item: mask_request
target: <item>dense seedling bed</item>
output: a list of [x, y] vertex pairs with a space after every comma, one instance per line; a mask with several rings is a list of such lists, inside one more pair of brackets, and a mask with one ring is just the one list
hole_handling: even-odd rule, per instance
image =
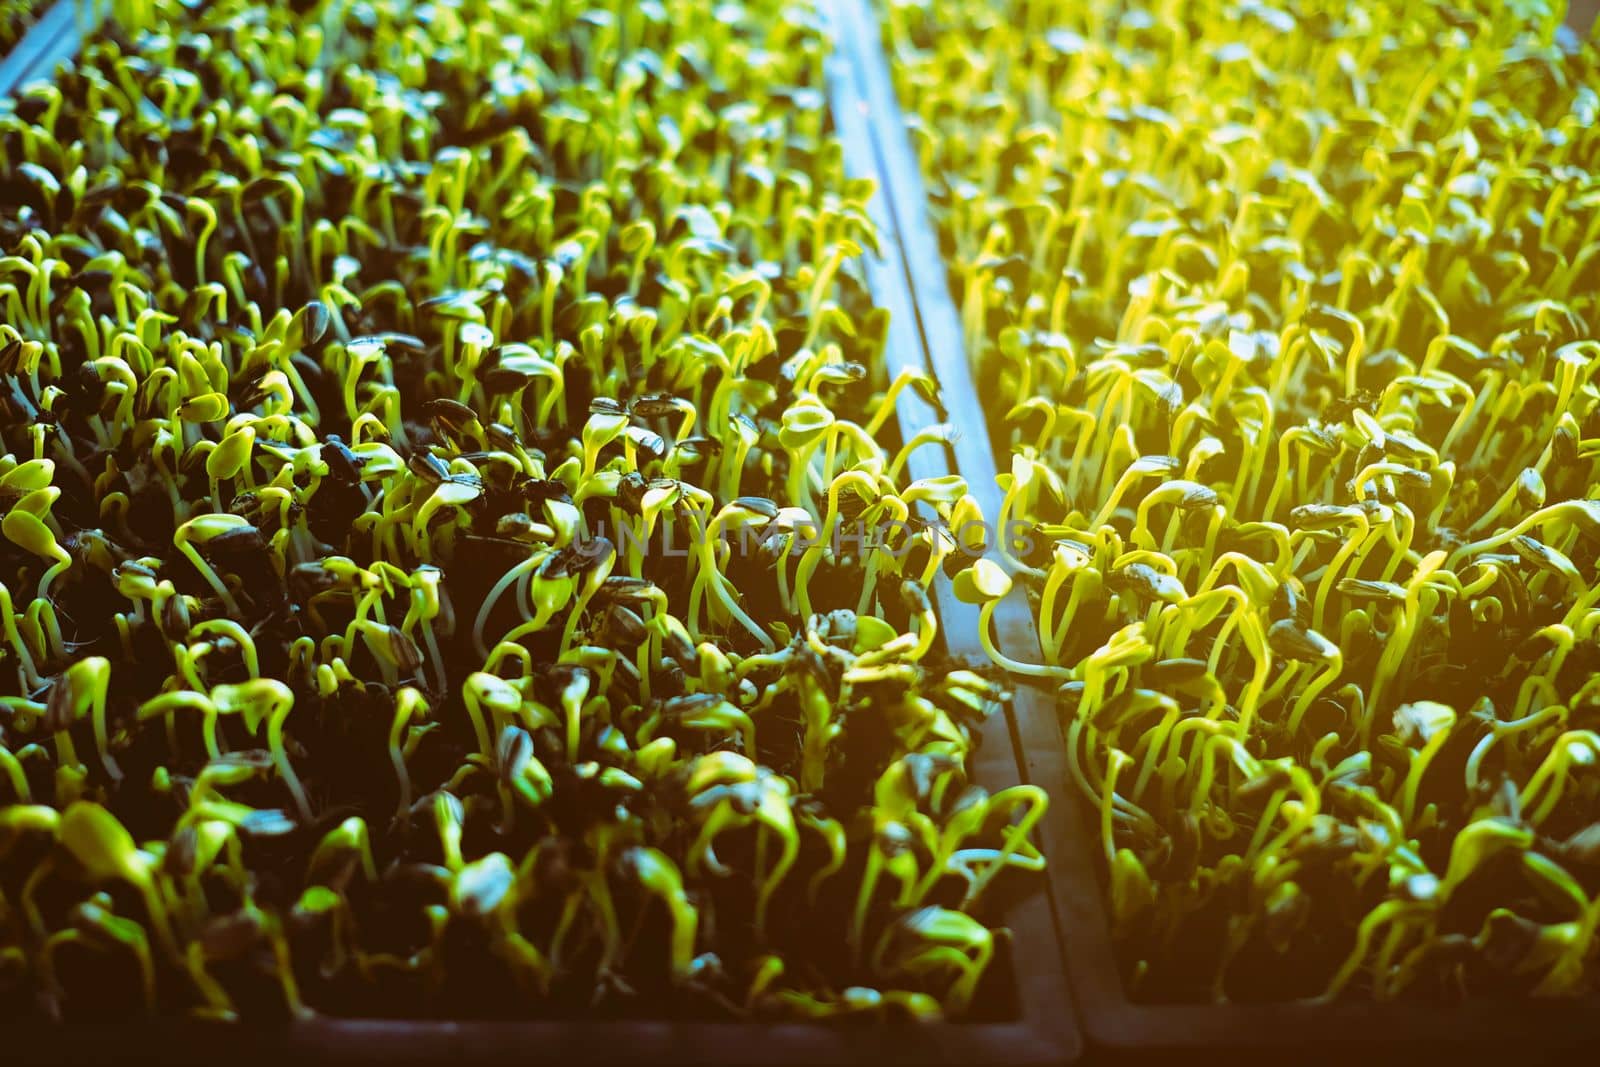
[[1126, 987], [1147, 1001], [1569, 996], [1593, 991], [1600, 902], [1600, 584], [1600, 397], [1593, 378], [1600, 355], [1600, 51], [1557, 27], [1562, 11], [1539, 4], [885, 2], [884, 37], [921, 160], [997, 447], [1009, 453], [1000, 526], [1015, 518], [1030, 532], [957, 578], [965, 597], [989, 605], [1020, 582], [1034, 607], [1043, 662], [996, 662], [1055, 694], [1069, 772], [1061, 787], [1099, 815], [1103, 876]]
[[932, 383], [882, 370], [883, 317], [864, 292], [856, 256], [874, 241], [859, 182], [846, 181], [819, 87], [823, 40], [807, 10], [763, 0], [704, 8], [690, 3], [154, 3], [88, 41], [75, 64], [0, 107], [0, 836], [0, 1016], [94, 1021], [140, 1014], [258, 1019], [321, 1014], [411, 1018], [960, 1016], [991, 1011], [997, 883], [1042, 862], [1027, 837], [1046, 796], [1030, 786], [988, 793], [968, 778], [978, 727], [1005, 692], [989, 675], [946, 660], [927, 590], [955, 549], [921, 524], [899, 525], [895, 553], [833, 546], [834, 527], [971, 509], [960, 478], [912, 482], [889, 423], [897, 393]]

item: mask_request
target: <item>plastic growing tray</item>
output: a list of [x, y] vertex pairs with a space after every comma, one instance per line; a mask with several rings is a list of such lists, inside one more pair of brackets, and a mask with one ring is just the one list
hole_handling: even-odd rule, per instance
[[[1482, 1000], [1439, 1006], [1359, 1001], [1238, 1004], [1142, 1003], [1128, 998], [1114, 952], [1095, 812], [1069, 789], [1065, 748], [1051, 690], [1019, 683], [1012, 716], [1013, 743], [1023, 755], [1023, 780], [1045, 787], [1055, 801], [1042, 823], [1041, 846], [1049, 862], [1050, 892], [1089, 1051], [1087, 1061], [1215, 1062], [1221, 1057], [1248, 1062], [1299, 1063], [1329, 1060], [1414, 1060], [1418, 1053], [1465, 1056], [1464, 1062], [1543, 1063], [1561, 1049], [1580, 1046], [1591, 1055], [1600, 1047], [1600, 997], [1578, 1001]], [[849, 22], [868, 108], [897, 118], [896, 128], [880, 143], [881, 163], [902, 246], [918, 323], [933, 373], [940, 382], [949, 418], [964, 431], [954, 447], [956, 466], [987, 516], [998, 516], [1000, 501], [991, 438], [964, 347], [961, 319], [949, 291], [937, 236], [929, 222], [925, 188], [900, 113], [869, 0], [833, 0], [840, 18]], [[998, 606], [993, 618], [999, 648], [1013, 658], [1038, 663], [1041, 647], [1025, 591], [1019, 586]], [[1581, 34], [1594, 19], [1596, 4], [1579, 0], [1569, 13], [1568, 25]]]
[[[221, 1051], [233, 1062], [458, 1062], [476, 1064], [546, 1062], [634, 1062], [658, 1064], [971, 1063], [1062, 1065], [1077, 1059], [1083, 1047], [1071, 999], [1050, 895], [1039, 878], [1002, 916], [1012, 937], [994, 965], [1010, 1008], [1007, 1019], [927, 1024], [902, 1023], [680, 1022], [667, 1020], [575, 1021], [418, 1021], [321, 1017], [270, 1027], [175, 1020], [51, 1027], [33, 1024], [0, 1025], [0, 1063], [156, 1061], [213, 1064]], [[829, 60], [827, 75], [833, 113], [852, 176], [874, 178], [880, 191], [869, 206], [883, 240], [883, 255], [867, 257], [873, 298], [892, 313], [886, 356], [891, 376], [906, 367], [928, 368], [898, 231], [885, 191], [893, 186], [881, 173], [881, 133], [899, 121], [898, 113], [874, 114], [865, 106], [859, 49], [842, 44], [853, 30], [831, 12], [839, 46]], [[87, 6], [80, 22], [73, 9], [78, 0], [60, 0], [0, 65], [0, 95], [51, 72], [76, 52], [84, 27], [93, 25]], [[994, 792], [1023, 781], [1021, 754], [1007, 716], [995, 715], [986, 728], [973, 772], [977, 782]], [[942, 630], [952, 655], [980, 662], [975, 610], [957, 600], [943, 576], [936, 590]], [[914, 390], [901, 390], [897, 413], [904, 439], [939, 419]], [[922, 447], [908, 461], [915, 478], [937, 477], [955, 469], [950, 457], [934, 447]]]

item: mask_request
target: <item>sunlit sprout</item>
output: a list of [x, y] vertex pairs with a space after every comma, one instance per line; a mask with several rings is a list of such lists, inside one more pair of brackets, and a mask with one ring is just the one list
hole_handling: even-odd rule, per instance
[[[1012, 457], [1000, 482], [1005, 514], [1035, 531], [1036, 552], [973, 564], [955, 579], [960, 596], [983, 607], [983, 640], [998, 667], [1056, 684], [1069, 784], [1098, 816], [1116, 940], [1132, 994], [1160, 1001], [1583, 994], [1595, 984], [1593, 828], [1600, 824], [1600, 777], [1593, 772], [1600, 489], [1595, 278], [1600, 51], [1559, 25], [1564, 5], [1205, 3], [1184, 6], [883, 0], [883, 35], [923, 169], [991, 432]], [[1020, 586], [1036, 617], [1043, 662], [1021, 658], [989, 629], [997, 604]]]

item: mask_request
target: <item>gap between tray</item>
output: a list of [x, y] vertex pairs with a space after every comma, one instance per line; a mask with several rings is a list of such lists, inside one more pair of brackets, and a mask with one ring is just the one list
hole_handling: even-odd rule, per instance
[[[876, 183], [867, 209], [884, 242], [879, 256], [865, 256], [873, 299], [891, 313], [886, 355], [891, 375], [907, 367], [930, 374], [939, 385], [948, 422], [959, 431], [946, 449], [925, 445], [912, 453], [909, 466], [915, 478], [962, 474], [985, 522], [997, 524], [1001, 499], [984, 415], [960, 341], [960, 324], [946, 287], [943, 257], [927, 221], [926, 198], [901, 111], [891, 89], [876, 18], [868, 12], [866, 0], [821, 0], [835, 46], [829, 58], [829, 82], [837, 133], [844, 147], [847, 172]], [[1017, 985], [1025, 1017], [1048, 1022], [1063, 1045], [1063, 1058], [1081, 1053], [1083, 1041], [1069, 987], [1061, 978], [1066, 956], [1054, 889], [1021, 905], [1012, 925], [1015, 941], [1047, 956], [1045, 972], [1027, 973], [1019, 952]], [[1065, 782], [1058, 744], [1034, 744], [1041, 729], [1057, 735], [1054, 713], [1018, 715], [1020, 708], [1033, 706], [1019, 686], [1018, 705], [987, 726], [979, 776], [991, 781]], [[940, 620], [949, 653], [981, 665], [988, 660], [978, 635], [979, 609], [956, 598], [950, 580], [941, 573], [936, 584]], [[995, 623], [1008, 654], [1035, 659], [1039, 653], [1025, 594], [1019, 587], [996, 610]], [[930, 406], [906, 389], [897, 404], [902, 436], [906, 440], [939, 420]], [[1066, 814], [1054, 795], [1040, 834], [1047, 843], [1057, 835], [1047, 828]], [[1009, 751], [1014, 768], [994, 768], [995, 778], [980, 773]]]

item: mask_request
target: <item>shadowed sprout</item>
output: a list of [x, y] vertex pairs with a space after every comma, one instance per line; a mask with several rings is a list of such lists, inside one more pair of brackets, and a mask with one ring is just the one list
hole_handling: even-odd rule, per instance
[[[1042, 795], [973, 791], [967, 773], [978, 730], [1006, 690], [942, 659], [931, 587], [957, 545], [908, 519], [927, 510], [954, 524], [982, 517], [961, 479], [909, 480], [909, 452], [952, 432], [888, 433], [902, 402], [939, 400], [925, 375], [886, 373], [884, 311], [871, 307], [859, 251], [875, 247], [861, 181], [847, 177], [820, 91], [826, 42], [814, 19], [762, 0], [728, 6], [703, 33], [680, 0], [658, 10], [435, 8], [399, 0], [368, 11], [155, 1], [89, 41], [56, 82], [0, 106], [12, 196], [0, 198], [0, 548], [5, 687], [0, 692], [4, 848], [30, 866], [1, 946], [53, 1009], [93, 1016], [92, 985], [58, 962], [81, 951], [136, 966], [146, 1007], [223, 1018], [352, 1010], [404, 986], [431, 1015], [488, 994], [509, 1011], [652, 997], [671, 985], [670, 1011], [931, 1017], [968, 1011], [989, 953], [947, 945], [955, 922], [906, 926], [902, 915], [933, 902], [974, 917], [1000, 869], [1034, 870]], [[888, 882], [915, 900], [869, 891], [852, 939], [793, 939], [796, 924], [822, 923], [876, 848], [851, 829], [880, 814], [853, 784], [920, 754], [941, 759], [938, 795], [905, 819], [915, 842]], [[829, 542], [856, 524], [901, 524], [909, 559]], [[1578, 563], [1557, 528], [1522, 532]], [[456, 83], [476, 85], [470, 107], [445, 107]]]

